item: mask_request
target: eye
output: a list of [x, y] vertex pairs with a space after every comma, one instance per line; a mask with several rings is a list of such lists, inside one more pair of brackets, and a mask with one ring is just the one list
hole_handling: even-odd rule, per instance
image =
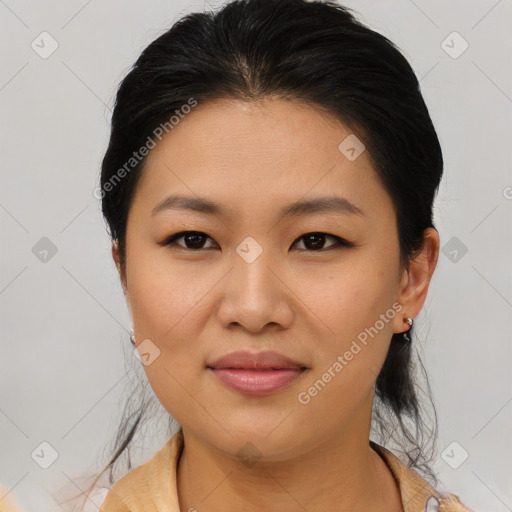
[[[158, 244], [165, 246], [170, 246], [174, 245], [186, 250], [197, 251], [204, 249], [211, 249], [219, 246], [211, 237], [202, 232], [194, 231], [184, 231], [172, 235]], [[347, 247], [353, 247], [353, 243], [339, 237], [320, 232], [313, 232], [300, 236], [292, 245], [292, 247], [302, 240], [305, 248], [299, 250], [305, 250], [309, 252], [317, 252], [336, 248], [344, 246]], [[331, 239], [335, 242], [327, 247], [323, 247], [327, 239]], [[215, 244], [209, 247], [205, 247], [205, 242], [209, 239]], [[185, 245], [177, 242], [182, 239]]]
[[[159, 244], [165, 246], [176, 245], [184, 249], [193, 250], [199, 250], [204, 248], [204, 243], [206, 239], [214, 240], [204, 233], [196, 231], [185, 231], [183, 232], [177, 233], [169, 237]], [[185, 242], [185, 246], [176, 242], [182, 238]]]
[[[353, 246], [353, 243], [339, 237], [320, 232], [312, 232], [301, 236], [292, 246], [296, 244], [299, 240], [304, 240], [304, 245], [309, 252], [315, 252], [322, 251], [328, 249], [332, 249], [344, 246], [350, 247]], [[326, 248], [322, 247], [325, 243], [326, 239], [330, 239], [334, 240], [334, 244]]]

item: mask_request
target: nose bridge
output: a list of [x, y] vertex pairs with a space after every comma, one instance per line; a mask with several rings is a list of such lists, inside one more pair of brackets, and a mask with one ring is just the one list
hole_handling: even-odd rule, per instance
[[268, 323], [285, 324], [291, 320], [291, 311], [286, 296], [286, 288], [278, 277], [280, 270], [276, 267], [278, 259], [253, 237], [247, 236], [236, 248], [236, 252], [233, 253], [233, 267], [229, 275], [229, 283], [226, 289], [220, 311], [221, 319], [224, 324], [235, 323], [242, 325], [251, 330], [258, 330]]
[[270, 301], [272, 296], [276, 295], [277, 291], [271, 281], [275, 278], [268, 267], [275, 265], [276, 260], [271, 253], [271, 250], [251, 236], [247, 236], [236, 248], [236, 255], [234, 255], [234, 277], [238, 292], [242, 292], [239, 296], [246, 302], [252, 302], [249, 299]]

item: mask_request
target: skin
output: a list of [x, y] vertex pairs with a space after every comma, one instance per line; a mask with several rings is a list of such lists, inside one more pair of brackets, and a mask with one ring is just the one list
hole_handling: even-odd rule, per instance
[[[126, 269], [120, 268], [117, 244], [111, 250], [120, 273], [138, 345], [147, 338], [160, 349], [160, 355], [144, 369], [151, 386], [163, 406], [182, 426], [185, 442], [176, 477], [181, 510], [218, 511], [331, 511], [334, 502], [337, 510], [397, 512], [403, 510], [396, 481], [379, 455], [368, 446], [375, 381], [384, 361], [393, 333], [408, 331], [407, 317], [415, 318], [423, 306], [439, 252], [439, 237], [435, 228], [426, 230], [423, 251], [411, 263], [409, 271], [400, 268], [396, 219], [391, 199], [380, 183], [367, 150], [351, 162], [337, 147], [352, 130], [329, 114], [301, 103], [272, 98], [257, 102], [216, 100], [197, 105], [150, 153], [128, 215]], [[208, 362], [232, 351], [245, 349], [250, 351], [275, 350], [310, 368], [294, 383], [266, 397], [245, 396], [229, 388], [204, 367]], [[396, 302], [403, 307], [306, 406], [297, 397], [319, 379], [365, 328], [373, 325]], [[279, 209], [298, 199], [341, 194], [364, 211], [364, 216], [329, 212], [279, 220]], [[152, 217], [151, 210], [171, 192], [203, 197], [227, 205], [227, 214], [209, 215], [190, 211], [164, 210]], [[235, 251], [247, 236], [253, 237], [264, 251], [250, 264]], [[336, 240], [327, 236], [316, 251], [302, 237], [311, 232], [327, 233], [354, 242], [354, 247], [336, 247]], [[171, 247], [158, 243], [180, 231], [199, 231], [207, 235], [195, 246], [182, 237]], [[250, 466], [239, 453], [248, 443], [254, 445], [260, 459]]]

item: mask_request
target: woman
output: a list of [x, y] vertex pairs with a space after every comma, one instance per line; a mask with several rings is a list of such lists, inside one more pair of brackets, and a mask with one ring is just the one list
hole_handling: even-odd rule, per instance
[[[432, 222], [432, 205], [444, 170], [441, 149], [414, 72], [402, 54], [389, 40], [360, 23], [349, 10], [332, 2], [297, 0], [249, 0], [227, 3], [219, 12], [187, 15], [145, 49], [119, 87], [112, 122], [110, 143], [103, 161], [99, 194], [113, 244], [112, 249], [133, 323], [132, 338], [155, 396], [180, 428], [153, 458], [125, 474], [109, 491], [100, 511], [311, 511], [338, 510], [396, 512], [468, 511], [454, 494], [437, 490], [422, 436], [428, 427], [435, 434], [435, 422], [425, 421], [418, 398], [412, 355], [413, 323], [424, 303], [439, 254], [439, 236]], [[109, 463], [110, 469], [131, 441], [143, 410]], [[390, 437], [404, 450], [404, 461], [382, 445]], [[382, 442], [369, 440], [373, 430]]]

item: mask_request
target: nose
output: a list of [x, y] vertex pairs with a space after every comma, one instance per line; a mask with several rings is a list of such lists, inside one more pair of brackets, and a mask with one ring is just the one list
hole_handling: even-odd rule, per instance
[[264, 250], [254, 260], [248, 259], [238, 253], [233, 254], [233, 267], [225, 278], [222, 293], [221, 303], [218, 309], [218, 320], [227, 328], [238, 326], [254, 333], [259, 332], [266, 328], [276, 329], [289, 327], [293, 321], [294, 314], [293, 303], [293, 294], [287, 281], [283, 265], [279, 264], [276, 258], [272, 258], [269, 251]]

